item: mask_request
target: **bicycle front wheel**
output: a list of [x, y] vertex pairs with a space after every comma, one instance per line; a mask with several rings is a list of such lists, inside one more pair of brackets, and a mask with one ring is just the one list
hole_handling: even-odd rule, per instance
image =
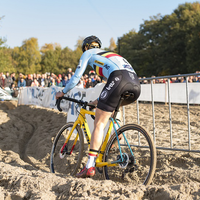
[[69, 122], [60, 129], [54, 140], [52, 147], [50, 159], [50, 169], [52, 173], [58, 173], [70, 175], [75, 175], [79, 169], [80, 168], [80, 164], [83, 156], [84, 142], [83, 134], [81, 128], [77, 125], [75, 129], [71, 135], [66, 145], [65, 143], [66, 139], [67, 139], [72, 128], [74, 123], [73, 122]]
[[[116, 134], [114, 133], [111, 137], [107, 145], [103, 158], [103, 162], [113, 162], [117, 161], [117, 165], [113, 167], [107, 166], [103, 167], [103, 174], [105, 179], [109, 179], [115, 181], [125, 183], [130, 183], [136, 185], [142, 184], [146, 185], [150, 184], [154, 175], [156, 166], [156, 149], [153, 142], [152, 138], [146, 130], [140, 126], [135, 124], [129, 124], [123, 126], [116, 131], [118, 136], [121, 149], [120, 149], [118, 143]], [[128, 141], [130, 148], [127, 144], [122, 134], [123, 132]], [[123, 157], [123, 160], [120, 158]]]

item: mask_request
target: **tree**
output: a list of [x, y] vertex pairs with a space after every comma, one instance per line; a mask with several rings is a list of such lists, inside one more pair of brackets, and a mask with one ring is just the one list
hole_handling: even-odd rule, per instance
[[61, 49], [58, 45], [57, 47], [54, 48], [56, 49], [50, 49], [46, 51], [42, 54], [42, 59], [41, 63], [42, 69], [41, 68], [42, 73], [48, 72], [52, 73], [52, 72], [57, 74], [61, 73], [61, 70], [63, 69], [60, 69], [58, 63], [59, 63], [59, 59], [61, 54]]
[[162, 16], [159, 14], [156, 16], [150, 17], [150, 20], [145, 20], [143, 24], [141, 24], [140, 29], [138, 33], [133, 33], [132, 31], [120, 38], [120, 50], [125, 58], [126, 57], [139, 73], [140, 76], [163, 75], [175, 74], [184, 73], [191, 73], [199, 69], [200, 59], [199, 55], [200, 51], [200, 3], [197, 2], [192, 4], [190, 3], [186, 3], [178, 6], [171, 15]]
[[45, 43], [45, 45], [41, 47], [40, 51], [43, 55], [46, 51], [53, 50], [57, 49], [56, 48], [56, 47], [61, 48], [61, 45], [57, 43], [53, 43], [55, 44], [51, 43], [47, 44], [49, 43]]
[[80, 58], [83, 52], [82, 51], [82, 44], [83, 38], [81, 37], [79, 37], [75, 46], [76, 47], [74, 51], [67, 47], [62, 50], [61, 55], [59, 62], [59, 66], [64, 70], [63, 73], [65, 73], [66, 72], [68, 68], [72, 68], [73, 71], [75, 71], [78, 64]]
[[116, 47], [117, 47], [115, 41], [113, 37], [110, 39], [110, 44], [109, 48], [111, 51], [115, 51]]
[[[12, 59], [11, 54], [12, 50], [7, 48], [8, 47], [2, 45], [5, 45], [6, 41], [6, 38], [2, 37], [0, 39], [0, 72], [5, 72], [7, 71], [11, 73], [13, 70], [14, 72], [14, 69], [12, 65]], [[0, 16], [0, 22], [4, 17], [3, 15], [1, 18]]]
[[27, 40], [24, 40], [22, 46], [18, 48], [19, 47], [14, 48], [13, 53], [13, 58], [15, 62], [16, 66], [18, 70], [17, 71], [25, 74], [34, 73], [38, 73], [41, 69], [40, 63], [41, 59], [41, 55], [39, 49], [37, 38], [31, 38]]
[[4, 47], [0, 47], [0, 72], [4, 72], [8, 71], [9, 73], [14, 72], [15, 72], [15, 69], [12, 63], [12, 49]]

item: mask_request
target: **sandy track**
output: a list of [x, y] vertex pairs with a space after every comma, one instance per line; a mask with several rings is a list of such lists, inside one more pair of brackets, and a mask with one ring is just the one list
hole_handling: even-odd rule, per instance
[[[70, 176], [51, 174], [49, 168], [49, 159], [52, 141], [58, 131], [64, 124], [66, 120], [66, 114], [49, 109], [38, 108], [34, 106], [16, 106], [16, 102], [0, 102], [0, 165], [1, 169], [0, 174], [0, 199], [71, 199], [162, 199], [192, 199], [200, 199], [200, 153], [194, 153], [171, 151], [164, 151], [158, 150], [158, 160], [156, 172], [151, 186], [146, 187], [142, 186], [133, 187], [132, 185], [125, 186], [119, 183], [109, 181], [90, 179], [84, 180], [74, 178]], [[181, 105], [172, 105], [172, 116], [173, 146], [177, 148], [187, 148], [187, 110], [185, 106]], [[169, 121], [168, 106], [161, 104], [155, 104], [155, 120], [156, 144], [160, 146], [169, 147], [170, 142], [169, 131]], [[191, 106], [190, 110], [192, 149], [199, 149], [200, 145], [200, 106]], [[151, 104], [139, 104], [140, 114], [140, 124], [146, 128], [151, 133], [153, 133]], [[132, 121], [136, 122], [136, 105], [126, 106], [126, 124]]]

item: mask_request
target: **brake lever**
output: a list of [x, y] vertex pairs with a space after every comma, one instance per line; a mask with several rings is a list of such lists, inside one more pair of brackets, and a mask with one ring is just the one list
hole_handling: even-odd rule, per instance
[[89, 109], [90, 111], [96, 108], [96, 106], [92, 104], [89, 104], [88, 102]]
[[55, 107], [56, 105], [58, 109], [61, 113], [62, 111], [62, 109], [60, 107], [60, 103], [62, 99], [60, 98], [56, 100], [56, 102]]

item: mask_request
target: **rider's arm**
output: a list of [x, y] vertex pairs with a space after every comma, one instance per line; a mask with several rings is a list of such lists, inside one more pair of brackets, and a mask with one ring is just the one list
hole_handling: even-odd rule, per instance
[[85, 71], [86, 68], [88, 64], [88, 62], [91, 57], [91, 55], [89, 51], [85, 51], [82, 55], [80, 59], [79, 63], [76, 70], [74, 74], [66, 85], [62, 92], [65, 94], [66, 93], [70, 90], [74, 88], [78, 83], [80, 79]]

